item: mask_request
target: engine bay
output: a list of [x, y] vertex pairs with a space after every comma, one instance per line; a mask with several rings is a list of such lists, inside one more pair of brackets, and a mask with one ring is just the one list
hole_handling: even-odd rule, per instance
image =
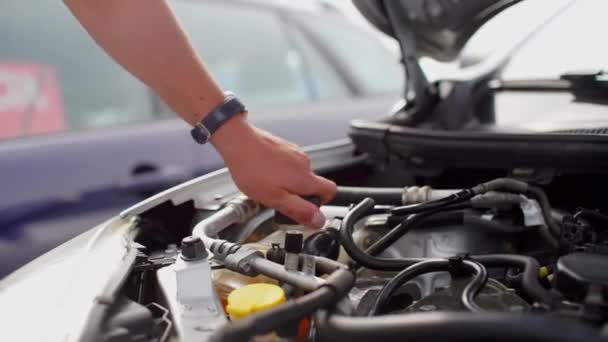
[[349, 338], [361, 341], [419, 338], [465, 341], [539, 341], [602, 340], [608, 310], [606, 298], [608, 236], [604, 227], [608, 219], [599, 196], [605, 186], [600, 175], [567, 175], [533, 179], [511, 174], [501, 178], [499, 172], [484, 170], [447, 170], [438, 174], [426, 170], [418, 175], [389, 163], [380, 168], [367, 158], [326, 175], [340, 184], [335, 200], [320, 207], [328, 221], [321, 231], [301, 226], [241, 195], [224, 198], [215, 206], [196, 208], [192, 201], [177, 205], [165, 202], [140, 215], [136, 240], [139, 252], [130, 275], [121, 292], [125, 301], [104, 321], [105, 341], [232, 341], [257, 340], [330, 341]]

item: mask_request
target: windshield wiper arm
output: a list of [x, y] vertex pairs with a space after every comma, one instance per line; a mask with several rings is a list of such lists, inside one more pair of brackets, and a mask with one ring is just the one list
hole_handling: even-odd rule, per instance
[[503, 80], [496, 79], [489, 82], [489, 88], [495, 91], [550, 92], [567, 92], [573, 94], [576, 101], [585, 102], [591, 102], [608, 103], [608, 71], [602, 70], [596, 71], [567, 72], [558, 79]]

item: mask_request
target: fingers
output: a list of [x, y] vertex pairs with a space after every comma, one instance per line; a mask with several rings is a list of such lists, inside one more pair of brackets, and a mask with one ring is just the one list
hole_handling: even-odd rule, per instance
[[315, 174], [309, 171], [307, 174], [301, 175], [295, 179], [291, 186], [285, 188], [288, 192], [302, 196], [309, 196], [313, 195], [319, 197], [321, 204], [326, 204], [334, 198], [338, 188], [334, 182], [323, 177], [315, 175]]
[[323, 177], [315, 175], [313, 175], [315, 184], [314, 187], [316, 190], [314, 194], [320, 196], [322, 204], [326, 204], [334, 198], [337, 191], [337, 187], [334, 182]]
[[272, 207], [299, 223], [314, 228], [322, 228], [325, 223], [325, 218], [318, 207], [298, 196], [284, 191], [283, 194], [276, 197], [272, 204], [270, 203]]

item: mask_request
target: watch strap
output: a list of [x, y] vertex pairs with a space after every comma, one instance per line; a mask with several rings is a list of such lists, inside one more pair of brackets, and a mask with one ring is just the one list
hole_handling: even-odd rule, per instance
[[236, 115], [247, 112], [246, 108], [233, 93], [227, 92], [224, 101], [209, 113], [198, 123], [194, 127], [191, 131], [191, 134], [195, 141], [201, 144], [207, 143], [216, 130], [229, 120]]

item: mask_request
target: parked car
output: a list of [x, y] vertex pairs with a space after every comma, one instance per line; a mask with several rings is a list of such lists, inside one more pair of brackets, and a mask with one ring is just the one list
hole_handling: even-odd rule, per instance
[[[386, 1], [359, 0], [355, 4], [371, 22], [400, 41], [408, 74], [404, 99], [391, 115], [380, 120], [354, 120], [349, 129], [349, 138], [312, 147], [309, 152], [315, 171], [339, 183], [337, 197], [320, 208], [329, 220], [320, 232], [290, 223], [240, 194], [226, 170], [219, 170], [149, 197], [35, 260], [0, 281], [0, 321], [9, 322], [2, 335], [14, 340], [113, 341], [243, 341], [255, 336], [322, 341], [603, 341], [608, 314], [607, 284], [608, 208], [604, 200], [607, 184], [608, 125], [600, 115], [580, 121], [573, 115], [558, 126], [505, 125], [496, 118], [501, 95], [520, 96], [513, 112], [547, 94], [568, 98], [558, 108], [570, 113], [606, 113], [606, 72], [560, 72], [560, 77], [508, 80], [502, 70], [524, 49], [487, 57], [472, 69], [464, 69], [450, 78], [429, 82], [418, 62], [421, 55], [453, 62], [474, 33], [501, 12], [519, 8], [516, 1]], [[601, 2], [579, 1], [543, 22], [526, 41], [545, 36], [572, 16], [580, 18], [571, 28], [583, 33], [598, 22], [585, 20], [603, 14]], [[548, 102], [532, 120], [545, 120], [558, 107]], [[581, 39], [571, 31], [568, 39]], [[552, 53], [544, 58], [560, 58]]]
[[[0, 118], [0, 189], [0, 276], [84, 231], [84, 227], [90, 226], [154, 193], [223, 166], [223, 162], [212, 148], [197, 146], [189, 136], [188, 128], [148, 89], [114, 62], [96, 45], [61, 2], [38, 3], [11, 0], [0, 3]], [[249, 119], [260, 127], [301, 145], [310, 145], [346, 136], [347, 122], [356, 117], [377, 117], [390, 108], [403, 85], [398, 56], [383, 47], [368, 30], [351, 23], [337, 12], [309, 11], [264, 2], [172, 0], [177, 14], [214, 75], [224, 87], [237, 93], [249, 107]]]

